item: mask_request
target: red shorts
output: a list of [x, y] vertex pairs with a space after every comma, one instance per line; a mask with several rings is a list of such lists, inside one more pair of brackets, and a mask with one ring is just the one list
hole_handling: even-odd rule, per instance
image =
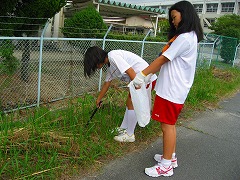
[[183, 107], [183, 104], [178, 104], [171, 102], [156, 95], [152, 112], [152, 119], [153, 119], [162, 123], [173, 125], [175, 125], [179, 115]]
[[[154, 90], [156, 84], [156, 80], [155, 79], [152, 83], [152, 90]], [[147, 84], [146, 88], [147, 88], [151, 85], [149, 84], [151, 83]]]

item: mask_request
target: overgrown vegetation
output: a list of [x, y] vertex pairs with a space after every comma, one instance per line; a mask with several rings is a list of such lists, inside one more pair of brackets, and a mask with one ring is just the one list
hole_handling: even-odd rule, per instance
[[213, 66], [209, 69], [199, 69], [197, 70], [194, 82], [193, 87], [192, 87], [185, 104], [187, 108], [185, 109], [188, 111], [194, 111], [203, 110], [207, 107], [210, 108], [215, 107], [213, 108], [217, 107], [217, 103], [223, 98], [226, 96], [230, 95], [234, 92], [240, 88], [240, 72], [239, 68], [233, 68], [229, 67], [221, 68], [217, 68]]
[[[1, 179], [56, 179], [67, 178], [74, 174], [83, 174], [90, 169], [96, 170], [110, 160], [123, 155], [128, 152], [138, 149], [146, 145], [161, 135], [159, 131], [159, 123], [152, 121], [147, 127], [143, 128], [137, 127], [136, 132], [137, 140], [131, 147], [127, 144], [115, 142], [113, 139], [114, 134], [110, 131], [121, 123], [125, 109], [125, 100], [128, 92], [124, 89], [113, 85], [104, 100], [102, 109], [101, 107], [90, 122], [88, 126], [86, 125], [95, 106], [95, 95], [87, 94], [79, 98], [70, 100], [66, 105], [64, 102], [56, 104], [35, 109], [19, 110], [18, 112], [0, 115], [0, 164], [1, 162], [0, 173]], [[217, 103], [223, 97], [227, 96], [240, 88], [240, 70], [234, 68], [224, 69], [212, 68], [208, 69], [198, 69], [194, 83], [187, 100], [179, 121], [184, 121], [196, 111], [200, 111], [210, 106], [216, 107]]]

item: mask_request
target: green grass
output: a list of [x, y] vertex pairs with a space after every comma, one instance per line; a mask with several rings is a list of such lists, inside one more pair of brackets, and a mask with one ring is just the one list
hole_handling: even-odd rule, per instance
[[[60, 102], [56, 105], [44, 106], [34, 109], [20, 110], [17, 112], [6, 114], [1, 114], [0, 119], [0, 144], [1, 148], [0, 153], [0, 179], [59, 179], [76, 174], [83, 174], [94, 168], [95, 171], [110, 160], [142, 147], [146, 145], [157, 137], [161, 135], [159, 131], [160, 124], [152, 120], [147, 127], [143, 128], [137, 127], [136, 131], [137, 141], [132, 145], [115, 142], [113, 139], [114, 134], [111, 133], [113, 128], [120, 125], [125, 111], [125, 103], [127, 95], [126, 89], [113, 87], [109, 91], [103, 102], [103, 107], [99, 109], [87, 127], [86, 125], [95, 107], [96, 94], [86, 94], [78, 98], [72, 99], [68, 102]], [[229, 95], [240, 89], [240, 70], [235, 68], [220, 69], [214, 68], [208, 69], [198, 69], [196, 73], [195, 81], [187, 99], [182, 113], [180, 119], [191, 117], [193, 112], [203, 110], [209, 106], [216, 106], [220, 99]]]
[[240, 69], [234, 68], [227, 68], [221, 69], [213, 67], [212, 67], [208, 69], [199, 69], [197, 70], [194, 82], [187, 99], [186, 104], [196, 110], [197, 108], [201, 107], [205, 108], [206, 107], [204, 102], [205, 102], [212, 105], [217, 105], [217, 102], [223, 97], [230, 94], [236, 90], [239, 89], [240, 85]]

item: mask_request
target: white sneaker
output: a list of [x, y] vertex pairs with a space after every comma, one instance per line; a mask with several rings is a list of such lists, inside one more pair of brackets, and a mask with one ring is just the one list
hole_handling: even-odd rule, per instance
[[121, 134], [117, 136], [114, 137], [114, 140], [121, 142], [134, 142], [135, 140], [135, 135], [134, 134], [131, 136], [130, 136], [126, 133], [122, 133], [124, 134]]
[[154, 166], [149, 168], [145, 168], [145, 173], [149, 176], [153, 177], [166, 176], [172, 176], [173, 174], [173, 169], [172, 165], [165, 167], [167, 166], [164, 166], [160, 163], [158, 163], [158, 164]]
[[112, 133], [116, 133], [118, 135], [122, 134], [127, 132], [127, 130], [123, 128], [117, 127], [115, 128], [110, 132]]
[[[173, 168], [174, 168], [178, 167], [177, 158], [176, 157], [171, 159], [171, 164]], [[154, 159], [159, 163], [160, 163], [163, 157], [163, 155], [157, 154], [155, 154]]]

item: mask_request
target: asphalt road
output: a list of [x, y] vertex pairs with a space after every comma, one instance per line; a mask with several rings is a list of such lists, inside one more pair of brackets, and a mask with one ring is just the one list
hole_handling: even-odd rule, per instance
[[240, 180], [240, 92], [235, 95], [235, 96], [225, 100], [220, 103], [220, 109], [208, 110], [199, 114], [196, 114], [192, 120], [184, 123], [180, 126], [177, 127], [177, 147], [178, 167], [174, 171], [174, 175], [170, 177], [164, 177], [152, 178], [145, 175], [144, 170], [146, 167], [150, 167], [157, 163], [153, 159], [154, 154], [162, 152], [162, 140], [160, 138], [144, 150], [140, 152], [135, 152], [111, 162], [103, 168], [103, 170], [98, 174], [92, 174], [80, 180], [146, 180], [157, 179], [178, 180]]

